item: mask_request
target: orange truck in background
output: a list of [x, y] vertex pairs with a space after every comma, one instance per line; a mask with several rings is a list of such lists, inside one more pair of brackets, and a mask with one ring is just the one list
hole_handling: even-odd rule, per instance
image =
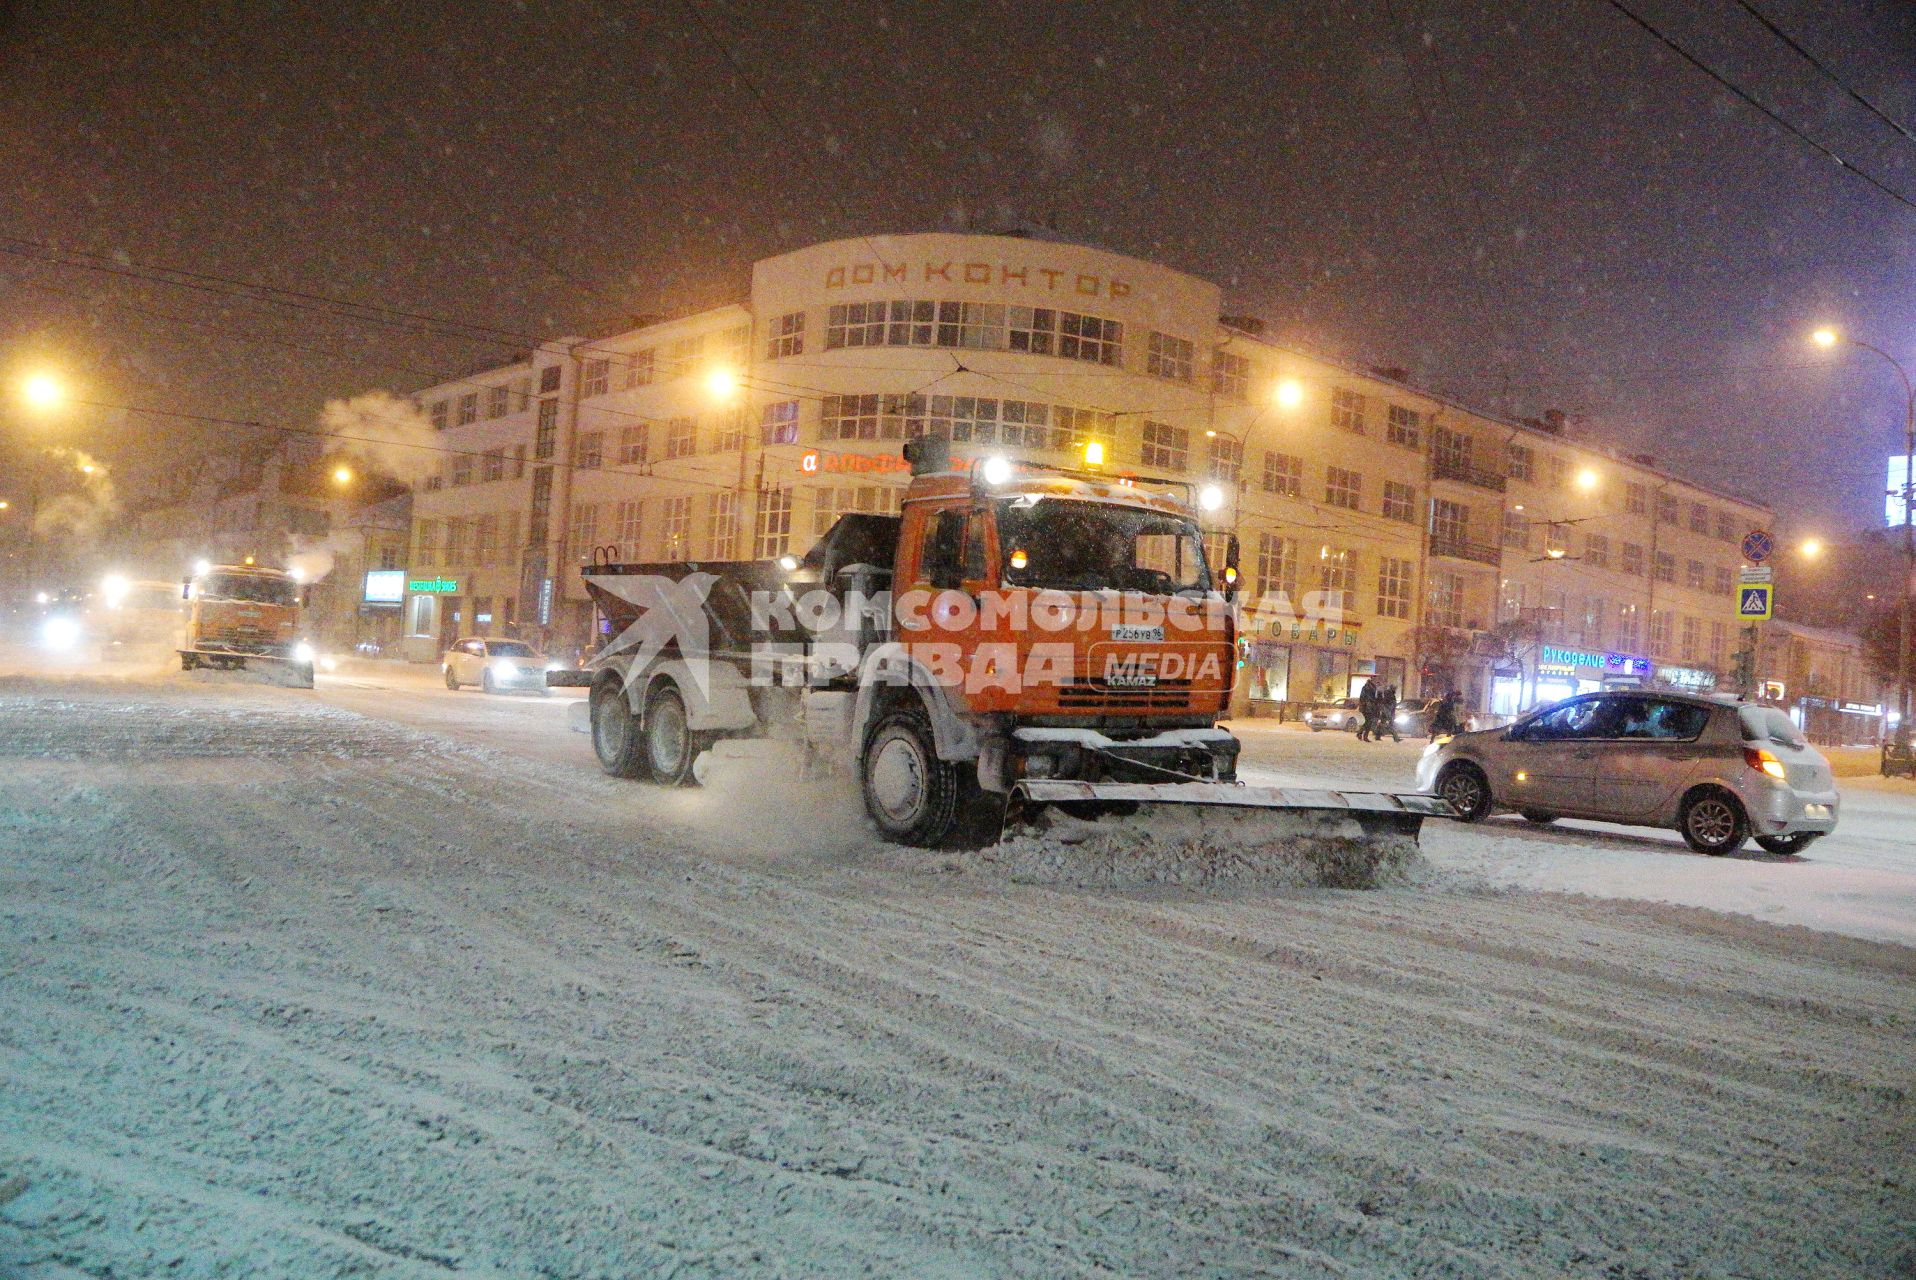
[[301, 635], [302, 586], [288, 571], [251, 565], [220, 565], [202, 567], [184, 584], [187, 607], [184, 641], [179, 651], [183, 670], [200, 668], [243, 669], [252, 664], [278, 669], [299, 687], [313, 687], [314, 648]]

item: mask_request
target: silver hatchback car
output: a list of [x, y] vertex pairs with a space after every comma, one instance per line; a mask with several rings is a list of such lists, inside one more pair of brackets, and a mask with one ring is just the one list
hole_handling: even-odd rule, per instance
[[1752, 835], [1771, 853], [1795, 854], [1836, 826], [1839, 802], [1829, 764], [1783, 713], [1770, 707], [1648, 691], [1616, 691], [1578, 696], [1532, 713], [1505, 728], [1460, 734], [1427, 747], [1418, 766], [1418, 789], [1443, 796], [1463, 821], [1481, 821], [1499, 810], [1512, 811], [1543, 824], [1562, 816], [1675, 829], [1698, 852], [1719, 855], [1739, 850]]

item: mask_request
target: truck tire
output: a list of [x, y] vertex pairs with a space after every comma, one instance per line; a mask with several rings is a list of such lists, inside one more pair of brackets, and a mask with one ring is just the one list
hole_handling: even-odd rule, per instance
[[883, 716], [868, 735], [859, 770], [867, 811], [888, 840], [916, 847], [936, 847], [949, 839], [957, 826], [962, 766], [938, 758], [931, 727], [922, 709], [904, 708]]
[[703, 735], [691, 731], [683, 698], [678, 689], [667, 680], [660, 680], [647, 697], [640, 733], [647, 772], [653, 781], [664, 786], [694, 786], [693, 767], [697, 757], [709, 744]]
[[589, 700], [590, 722], [594, 749], [604, 771], [611, 776], [633, 779], [649, 777], [642, 751], [638, 717], [633, 714], [617, 681], [607, 680], [593, 686]]

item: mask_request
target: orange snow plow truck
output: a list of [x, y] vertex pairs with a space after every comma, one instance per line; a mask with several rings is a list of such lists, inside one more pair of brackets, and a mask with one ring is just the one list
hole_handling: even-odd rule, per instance
[[315, 655], [312, 646], [300, 637], [303, 588], [292, 574], [278, 569], [247, 564], [203, 566], [185, 583], [185, 637], [179, 653], [184, 671], [204, 667], [228, 670], [252, 667], [264, 670], [276, 681], [298, 687], [313, 688]]
[[[676, 786], [695, 781], [701, 754], [739, 739], [786, 738], [807, 762], [832, 761], [856, 775], [870, 819], [888, 840], [917, 847], [976, 842], [1065, 820], [1122, 831], [1139, 846], [1204, 845], [1203, 866], [1158, 878], [1203, 881], [1259, 851], [1336, 857], [1335, 882], [1366, 883], [1384, 846], [1413, 849], [1423, 816], [1445, 812], [1434, 797], [1245, 786], [1237, 781], [1238, 740], [1217, 722], [1227, 715], [1236, 666], [1236, 538], [1222, 566], [1209, 566], [1187, 484], [1041, 467], [992, 456], [954, 465], [947, 441], [929, 437], [905, 445], [913, 475], [899, 515], [845, 514], [804, 556], [745, 562], [623, 563], [606, 547], [581, 572], [603, 620], [604, 646], [584, 669], [548, 673], [549, 683], [587, 686], [593, 747], [606, 772]], [[1153, 822], [1169, 812], [1168, 835]]]

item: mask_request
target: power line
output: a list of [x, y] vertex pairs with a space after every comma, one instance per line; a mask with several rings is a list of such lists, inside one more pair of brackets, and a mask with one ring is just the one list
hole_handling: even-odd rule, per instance
[[1890, 187], [1867, 171], [1847, 160], [1829, 147], [1813, 138], [1744, 89], [1704, 62], [1619, 0], [1605, 0], [1608, 4], [1673, 52], [1704, 73], [1740, 100], [1757, 110], [1787, 132], [1907, 208], [1916, 211], [1916, 203]]
[[1841, 78], [1747, 0], [1735, 0], [1739, 7], [1757, 21], [1772, 35], [1796, 53], [1853, 100], [1908, 141], [1916, 144], [1916, 133], [1891, 116]]

